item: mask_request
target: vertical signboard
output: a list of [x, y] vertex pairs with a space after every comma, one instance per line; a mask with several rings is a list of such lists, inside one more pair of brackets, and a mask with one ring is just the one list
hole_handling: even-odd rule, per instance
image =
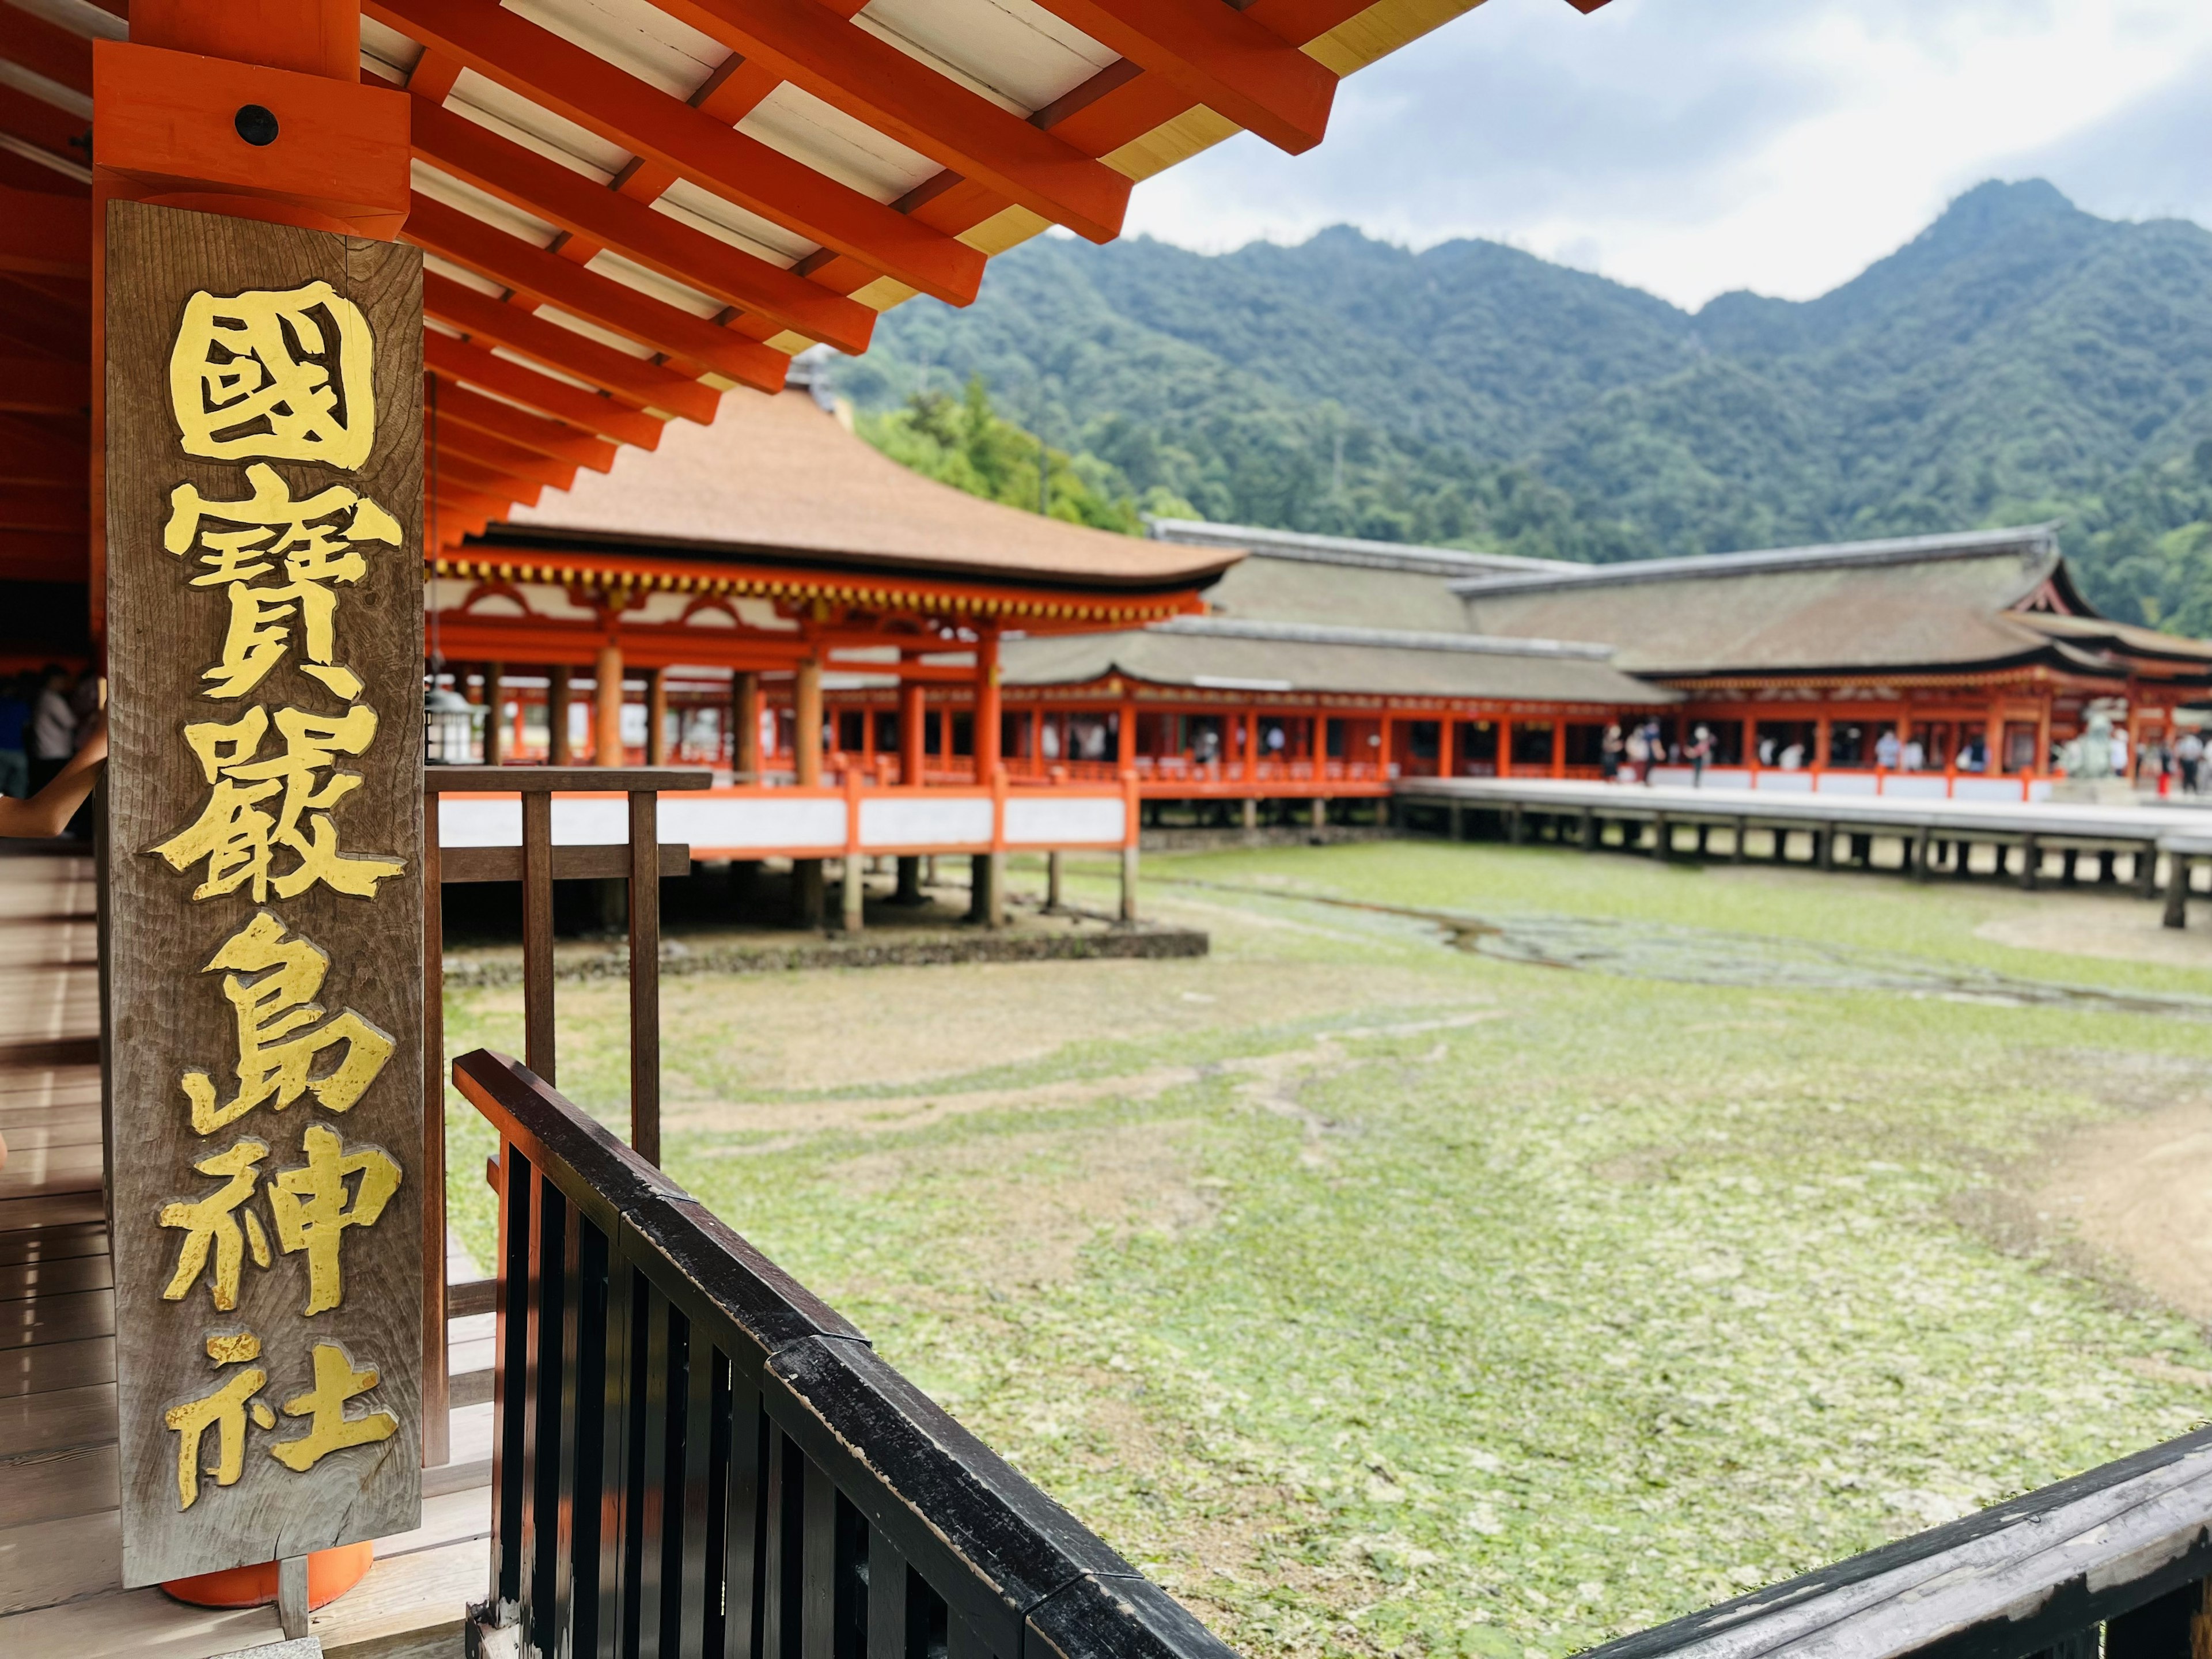
[[119, 201], [107, 206], [105, 311], [107, 570], [112, 734], [109, 799], [112, 1186], [125, 1581], [132, 1585], [299, 1555], [416, 1525], [420, 1492], [422, 835], [421, 264], [412, 247]]

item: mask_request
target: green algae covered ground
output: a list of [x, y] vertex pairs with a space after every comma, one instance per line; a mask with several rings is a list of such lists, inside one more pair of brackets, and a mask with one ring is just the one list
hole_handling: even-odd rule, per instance
[[[1147, 906], [1213, 932], [1208, 960], [856, 971], [665, 981], [670, 1171], [869, 1333], [881, 1352], [1248, 1653], [1559, 1655], [1846, 1554], [2190, 1429], [2212, 1401], [2203, 1332], [2035, 1209], [2026, 1174], [2094, 1126], [2199, 1095], [2212, 1048], [2212, 976], [2172, 939], [2093, 957], [1997, 942], [2081, 917], [2083, 935], [2132, 926], [2122, 902], [1853, 876], [1658, 867], [1626, 857], [1409, 842], [1148, 857]], [[1541, 967], [1458, 947], [1431, 921], [1364, 903], [1540, 927], [1577, 918], [1640, 944], [1615, 971]], [[561, 988], [565, 1089], [612, 1122], [622, 1117], [623, 993], [620, 985]], [[458, 1100], [451, 1108], [456, 1225], [489, 1260], [488, 1133]], [[518, 994], [483, 990], [452, 998], [449, 1047], [519, 1045]], [[1994, 981], [2123, 992], [2153, 1012], [2094, 997], [2021, 1006]]]

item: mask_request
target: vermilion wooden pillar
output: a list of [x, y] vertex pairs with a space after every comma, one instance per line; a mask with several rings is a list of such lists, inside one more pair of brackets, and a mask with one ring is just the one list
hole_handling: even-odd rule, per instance
[[977, 784], [988, 785], [1000, 766], [1001, 757], [1001, 708], [999, 631], [994, 625], [983, 630], [976, 649], [976, 684], [973, 744]]

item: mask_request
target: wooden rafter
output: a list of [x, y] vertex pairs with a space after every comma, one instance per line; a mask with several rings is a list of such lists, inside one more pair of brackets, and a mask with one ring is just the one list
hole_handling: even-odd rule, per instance
[[426, 482], [432, 481], [434, 492], [442, 495], [454, 489], [507, 497], [534, 506], [544, 487], [536, 481], [518, 477], [454, 452], [448, 446], [440, 445], [426, 461]]
[[562, 489], [571, 488], [579, 468], [574, 464], [557, 461], [460, 422], [441, 422], [434, 447], [442, 454], [463, 456], [509, 475]]
[[1291, 42], [1228, 4], [1191, 4], [1188, 0], [1040, 0], [1044, 8], [1218, 112], [1287, 151], [1299, 154], [1322, 142], [1337, 82], [1334, 75]]
[[405, 239], [534, 300], [543, 301], [666, 354], [671, 358], [772, 392], [782, 387], [789, 358], [784, 354], [526, 241], [418, 192], [413, 198]]
[[1120, 233], [1132, 181], [1093, 156], [949, 79], [811, 0], [657, 0], [658, 6], [785, 80], [925, 155], [1095, 242], [1108, 242]]
[[425, 366], [441, 378], [464, 380], [611, 441], [651, 449], [658, 447], [662, 422], [609, 398], [497, 356], [487, 349], [427, 329], [424, 335]]
[[876, 315], [871, 309], [597, 184], [461, 116], [418, 99], [413, 104], [412, 143], [416, 155], [434, 166], [651, 270], [853, 355], [866, 350]]
[[80, 361], [0, 356], [0, 411], [50, 416], [88, 416], [91, 397], [89, 368]]
[[441, 433], [448, 424], [460, 425], [512, 443], [551, 459], [602, 472], [609, 471], [618, 452], [618, 444], [593, 436], [589, 432], [441, 378], [426, 388], [426, 432]]
[[432, 270], [422, 276], [425, 312], [467, 332], [480, 343], [499, 344], [560, 372], [581, 379], [639, 408], [659, 410], [710, 424], [720, 402], [718, 391], [652, 362], [637, 358]]
[[[89, 281], [91, 219], [88, 198], [29, 191], [0, 191], [0, 272], [33, 277], [62, 277], [80, 284]], [[41, 297], [56, 303], [59, 298], [40, 291]]]
[[894, 210], [647, 84], [489, 0], [368, 0], [365, 11], [517, 93], [746, 210], [777, 222], [915, 289], [957, 306], [974, 299], [985, 263], [982, 253]]
[[0, 4], [0, 57], [82, 95], [90, 96], [92, 83], [92, 52], [90, 40], [10, 4]]

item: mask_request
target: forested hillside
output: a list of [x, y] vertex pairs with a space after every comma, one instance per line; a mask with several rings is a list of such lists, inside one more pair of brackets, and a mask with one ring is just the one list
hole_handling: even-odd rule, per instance
[[[1980, 185], [1911, 243], [1832, 293], [1804, 303], [1727, 294], [1692, 314], [1639, 291], [1489, 242], [1455, 241], [1416, 254], [1340, 228], [1291, 249], [1261, 244], [1213, 258], [1139, 239], [1103, 248], [1053, 237], [995, 259], [981, 299], [963, 313], [919, 300], [885, 316], [870, 356], [837, 371], [877, 439], [916, 459], [915, 422], [950, 434], [954, 405], [975, 378], [1034, 458], [1037, 435], [1054, 451], [1054, 510], [1101, 524], [1180, 500], [1212, 519], [1601, 561], [2057, 518], [2094, 599], [2116, 615], [2212, 631], [2212, 232], [2180, 222], [2116, 224], [2079, 211], [2046, 183]], [[935, 392], [924, 411], [898, 411], [918, 392]]]

